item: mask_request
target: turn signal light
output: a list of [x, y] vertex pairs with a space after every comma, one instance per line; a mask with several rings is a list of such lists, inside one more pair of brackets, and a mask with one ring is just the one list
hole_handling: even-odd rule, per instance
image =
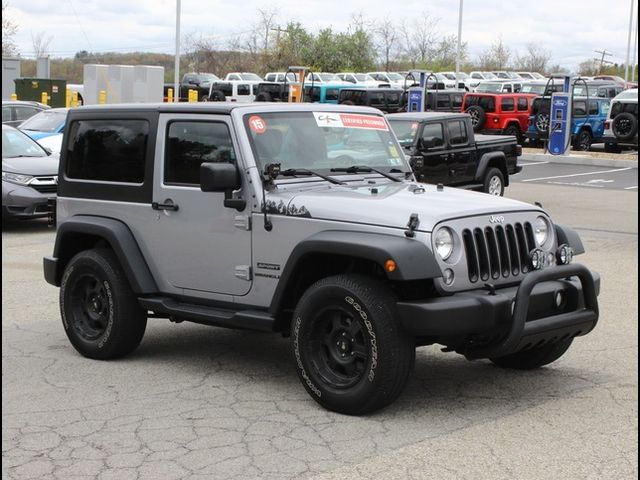
[[384, 265], [385, 271], [389, 273], [393, 272], [397, 269], [397, 265], [396, 263], [393, 259], [390, 259], [386, 260]]

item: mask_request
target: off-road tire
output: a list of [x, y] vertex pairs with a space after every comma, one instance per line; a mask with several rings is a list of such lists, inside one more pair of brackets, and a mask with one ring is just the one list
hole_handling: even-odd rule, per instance
[[209, 96], [207, 95], [202, 95], [200, 98], [200, 102], [208, 102], [209, 100]]
[[389, 289], [377, 280], [363, 275], [341, 274], [320, 280], [309, 287], [297, 304], [292, 320], [291, 331], [293, 357], [299, 377], [304, 387], [314, 400], [327, 409], [349, 415], [360, 415], [372, 412], [389, 405], [400, 395], [407, 381], [415, 359], [415, 344], [413, 339], [402, 330], [396, 319], [395, 298]]
[[519, 127], [515, 125], [509, 125], [503, 132], [504, 135], [508, 135], [516, 137], [518, 144], [522, 144], [522, 135], [521, 131]]
[[607, 153], [620, 153], [622, 152], [622, 148], [616, 144], [614, 143], [605, 143], [604, 147], [604, 151]]
[[60, 307], [64, 329], [70, 341], [77, 351], [86, 357], [103, 360], [124, 356], [136, 349], [143, 337], [146, 328], [147, 314], [140, 306], [113, 252], [105, 247], [80, 252], [73, 257], [65, 268], [61, 282], [60, 295]]
[[345, 101], [341, 101], [340, 104], [347, 105], [355, 105], [353, 101], [351, 100], [343, 100]]
[[628, 112], [622, 112], [615, 116], [611, 124], [613, 134], [621, 141], [631, 141], [637, 133], [638, 127], [638, 120], [634, 115]]
[[503, 196], [504, 192], [505, 184], [504, 176], [501, 170], [495, 167], [491, 167], [486, 171], [483, 181], [483, 192], [492, 195], [499, 196]]
[[578, 134], [574, 140], [573, 145], [573, 149], [577, 151], [588, 151], [592, 144], [593, 139], [591, 133], [587, 130], [583, 128]]
[[489, 358], [493, 363], [501, 367], [506, 368], [524, 370], [528, 370], [538, 368], [553, 362], [562, 356], [569, 348], [573, 342], [573, 337], [539, 347], [496, 358]]
[[550, 121], [550, 115], [547, 113], [537, 113], [534, 118], [534, 125], [537, 132], [541, 133], [548, 134]]
[[267, 92], [262, 92], [257, 95], [256, 94], [255, 101], [258, 102], [270, 102], [273, 100], [272, 99], [271, 95]]
[[222, 91], [218, 90], [213, 90], [215, 91], [212, 91], [209, 97], [209, 101], [215, 102], [216, 101], [221, 102], [225, 102], [226, 101], [226, 97]]
[[478, 131], [482, 129], [486, 122], [486, 114], [485, 110], [481, 107], [477, 105], [473, 105], [466, 109], [466, 113], [471, 116], [471, 121], [474, 131]]

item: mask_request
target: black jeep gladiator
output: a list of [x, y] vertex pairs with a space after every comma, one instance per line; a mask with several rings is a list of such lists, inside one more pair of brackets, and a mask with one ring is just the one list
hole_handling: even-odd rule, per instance
[[518, 145], [516, 137], [474, 134], [470, 116], [463, 113], [417, 112], [393, 114], [386, 116], [406, 154], [409, 156], [412, 167], [419, 181], [435, 184], [458, 186], [468, 189], [478, 190], [494, 195], [503, 195], [505, 186], [509, 186], [509, 176], [520, 172], [522, 167], [517, 165], [517, 160], [523, 149]]

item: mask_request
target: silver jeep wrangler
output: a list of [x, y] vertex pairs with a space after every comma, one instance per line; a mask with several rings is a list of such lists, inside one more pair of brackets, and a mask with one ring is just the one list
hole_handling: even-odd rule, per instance
[[43, 260], [46, 281], [60, 287], [61, 319], [70, 342], [84, 356], [104, 360], [129, 354], [141, 343], [148, 317], [290, 334], [294, 363], [305, 390], [323, 407], [347, 414], [363, 414], [387, 406], [401, 394], [412, 368], [417, 346], [437, 343], [470, 359], [487, 358], [504, 368], [531, 369], [553, 362], [567, 350], [575, 337], [590, 333], [598, 319], [599, 276], [571, 259], [585, 250], [574, 230], [555, 224], [540, 207], [499, 197], [417, 182], [384, 116], [376, 109], [330, 105], [205, 103], [82, 107], [69, 112], [61, 155], [57, 209], [58, 230], [53, 255]]

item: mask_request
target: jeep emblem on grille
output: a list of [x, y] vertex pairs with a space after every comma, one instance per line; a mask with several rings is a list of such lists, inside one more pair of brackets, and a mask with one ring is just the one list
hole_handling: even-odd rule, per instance
[[505, 219], [504, 216], [500, 215], [493, 215], [491, 216], [490, 217], [490, 223], [504, 223]]

